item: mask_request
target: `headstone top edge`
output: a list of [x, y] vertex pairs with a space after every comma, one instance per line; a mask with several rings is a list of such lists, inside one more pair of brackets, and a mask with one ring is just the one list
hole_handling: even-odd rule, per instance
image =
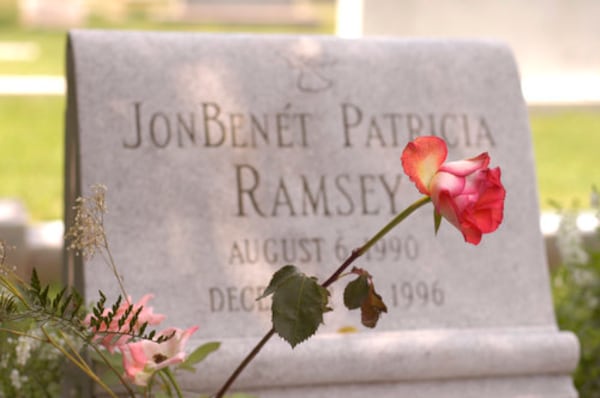
[[365, 36], [358, 38], [345, 38], [333, 35], [321, 34], [289, 33], [259, 33], [237, 32], [217, 32], [183, 31], [167, 30], [163, 31], [151, 30], [91, 29], [69, 29], [66, 36], [71, 39], [89, 39], [108, 36], [131, 37], [142, 36], [156, 38], [177, 38], [212, 39], [236, 41], [238, 40], [269, 41], [308, 39], [313, 39], [325, 42], [366, 43], [391, 44], [411, 46], [415, 45], [434, 46], [450, 46], [473, 47], [493, 49], [502, 49], [511, 51], [508, 43], [498, 39], [469, 37], [449, 38], [442, 38], [422, 36], [416, 37], [370, 36]]

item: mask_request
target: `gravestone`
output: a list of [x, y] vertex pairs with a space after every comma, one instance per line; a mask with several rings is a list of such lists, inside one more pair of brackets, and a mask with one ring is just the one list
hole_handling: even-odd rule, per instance
[[[480, 246], [467, 245], [460, 234], [446, 222], [434, 237], [431, 205], [409, 218], [355, 264], [369, 270], [389, 310], [373, 331], [360, 326], [360, 314], [343, 309], [340, 285], [333, 285], [333, 308], [315, 337], [293, 349], [276, 336], [239, 379], [234, 389], [268, 397], [362, 397], [368, 394], [384, 397], [438, 398], [577, 397], [569, 375], [576, 365], [579, 345], [572, 334], [558, 331], [553, 312], [539, 220], [530, 132], [515, 63], [509, 49], [495, 42], [367, 39], [347, 41], [329, 37], [222, 35], [88, 31], [74, 31], [69, 34], [66, 192], [67, 212], [77, 195], [88, 194], [90, 185], [100, 183], [108, 186], [105, 226], [116, 262], [134, 299], [153, 292], [155, 312], [167, 314], [167, 324], [182, 327], [200, 325], [191, 346], [206, 340], [220, 340], [223, 347], [200, 366], [196, 375], [183, 375], [182, 384], [187, 392], [215, 392], [239, 362], [270, 327], [269, 300], [255, 301], [277, 269], [290, 262], [323, 281], [346, 256], [420, 195], [402, 171], [399, 156], [408, 141], [420, 135], [438, 134], [448, 142], [451, 161], [489, 151], [493, 166], [500, 165], [507, 192], [504, 222], [498, 231], [484, 237]], [[98, 289], [115, 296], [119, 293], [110, 272], [98, 258], [81, 265], [70, 255], [65, 272], [93, 300]]]

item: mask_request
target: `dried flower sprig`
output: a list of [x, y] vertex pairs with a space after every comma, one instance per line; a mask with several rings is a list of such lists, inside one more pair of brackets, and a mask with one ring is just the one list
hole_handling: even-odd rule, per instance
[[95, 255], [97, 250], [100, 250], [106, 246], [107, 242], [103, 226], [104, 216], [107, 210], [105, 196], [107, 188], [103, 185], [95, 185], [91, 187], [92, 195], [89, 197], [78, 197], [73, 208], [75, 215], [73, 225], [69, 228], [65, 237], [69, 241], [68, 249], [75, 251], [86, 259], [90, 259]]
[[6, 259], [8, 255], [9, 248], [3, 240], [0, 240], [0, 275], [5, 275], [5, 276], [16, 271], [16, 266], [9, 266], [6, 261]]
[[73, 208], [75, 215], [73, 223], [66, 233], [65, 238], [68, 243], [67, 248], [82, 256], [88, 261], [98, 253], [102, 254], [105, 263], [109, 265], [118, 283], [121, 293], [125, 299], [129, 297], [125, 289], [122, 276], [118, 271], [117, 267], [110, 250], [104, 226], [104, 216], [108, 210], [106, 204], [106, 186], [99, 184], [91, 185], [92, 196], [88, 197], [78, 197]]

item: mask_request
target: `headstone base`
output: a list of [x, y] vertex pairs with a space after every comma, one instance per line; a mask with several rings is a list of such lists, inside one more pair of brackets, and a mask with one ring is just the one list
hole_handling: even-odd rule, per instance
[[[267, 344], [234, 385], [234, 390], [254, 394], [262, 398], [362, 397], [371, 395], [380, 398], [394, 397], [427, 398], [457, 397], [464, 398], [576, 398], [577, 394], [571, 381], [570, 374], [578, 360], [578, 342], [573, 334], [549, 328], [529, 328], [473, 330], [430, 330], [319, 336], [293, 350], [277, 337]], [[200, 365], [195, 374], [181, 374], [182, 387], [189, 392], [214, 393], [258, 340], [242, 339], [222, 340], [222, 348]]]

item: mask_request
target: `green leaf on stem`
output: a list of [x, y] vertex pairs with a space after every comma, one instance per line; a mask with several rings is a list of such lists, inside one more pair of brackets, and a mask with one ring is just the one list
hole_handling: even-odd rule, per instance
[[369, 285], [368, 274], [361, 274], [354, 280], [348, 283], [344, 291], [343, 297], [345, 306], [350, 310], [356, 309], [360, 307], [365, 300], [369, 294]]
[[293, 276], [298, 273], [298, 269], [292, 265], [286, 265], [276, 272], [273, 276], [267, 288], [262, 295], [256, 299], [259, 300], [268, 296], [276, 291], [281, 284], [285, 282], [288, 278]]
[[442, 215], [436, 210], [434, 208], [434, 231], [437, 236], [437, 234], [441, 224], [442, 219]]
[[2, 293], [0, 296], [0, 323], [5, 322], [8, 317], [13, 314], [17, 312], [17, 303], [14, 296], [7, 294]]
[[272, 315], [273, 326], [276, 332], [294, 348], [298, 344], [304, 341], [313, 335], [323, 321], [323, 313], [329, 310], [328, 305], [329, 292], [317, 282], [315, 278], [307, 276], [292, 265], [286, 265], [274, 274], [270, 283], [261, 298], [273, 294]]
[[38, 294], [41, 290], [41, 283], [38, 276], [37, 271], [34, 267], [32, 273], [30, 280], [30, 285], [32, 292]]
[[214, 352], [220, 348], [221, 343], [217, 342], [209, 342], [198, 347], [188, 356], [185, 361], [178, 366], [179, 368], [193, 372], [195, 371], [194, 365], [202, 361], [210, 354]]

